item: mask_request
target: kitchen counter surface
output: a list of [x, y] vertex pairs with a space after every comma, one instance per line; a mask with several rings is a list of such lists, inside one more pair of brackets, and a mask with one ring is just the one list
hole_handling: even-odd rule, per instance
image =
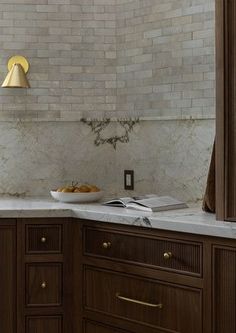
[[10, 198], [2, 198], [0, 201], [0, 218], [23, 218], [52, 217], [72, 217], [82, 219], [94, 220], [104, 222], [138, 226], [173, 231], [221, 237], [236, 239], [236, 223], [220, 221], [215, 221], [215, 215], [202, 212], [199, 207], [156, 213], [142, 212], [135, 210], [120, 208], [103, 206], [99, 203], [89, 204], [68, 204], [60, 203], [47, 199], [28, 198], [24, 199]]

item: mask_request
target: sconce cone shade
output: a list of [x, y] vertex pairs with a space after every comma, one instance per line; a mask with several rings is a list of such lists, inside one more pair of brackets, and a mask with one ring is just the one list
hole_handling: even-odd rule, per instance
[[2, 85], [3, 88], [30, 88], [30, 86], [27, 78], [24, 69], [21, 64], [17, 63], [16, 63], [14, 64], [13, 64], [4, 81]]

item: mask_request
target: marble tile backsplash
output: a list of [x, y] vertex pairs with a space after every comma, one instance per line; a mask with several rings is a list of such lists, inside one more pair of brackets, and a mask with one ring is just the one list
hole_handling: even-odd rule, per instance
[[[214, 136], [214, 124], [212, 120], [202, 121], [174, 121], [154, 122], [148, 121], [137, 123], [129, 137], [129, 142], [125, 144], [118, 143], [115, 151], [111, 144], [94, 145], [94, 134], [89, 126], [80, 122], [65, 122], [61, 123], [49, 122], [31, 122], [23, 123], [5, 122], [0, 124], [0, 195], [25, 196], [47, 196], [50, 189], [72, 181], [87, 182], [94, 183], [101, 187], [111, 196], [153, 192], [160, 194], [169, 194], [185, 200], [193, 202], [202, 198]], [[123, 169], [135, 169], [135, 191], [130, 193], [123, 190]], [[121, 128], [115, 121], [105, 129], [107, 137], [121, 134]]]

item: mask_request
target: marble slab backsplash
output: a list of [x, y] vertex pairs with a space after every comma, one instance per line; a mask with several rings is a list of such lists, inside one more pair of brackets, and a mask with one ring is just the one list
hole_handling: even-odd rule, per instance
[[[81, 122], [0, 122], [0, 195], [21, 196], [48, 196], [49, 190], [68, 182], [74, 181], [94, 183], [101, 187], [111, 196], [153, 192], [160, 194], [169, 194], [188, 201], [194, 202], [202, 198], [214, 136], [214, 120], [196, 120], [194, 121], [147, 121], [137, 122], [128, 133], [128, 140], [123, 143], [118, 139], [115, 150], [113, 144], [109, 144], [109, 138], [120, 137], [124, 136], [124, 127], [117, 122], [112, 122], [103, 130], [102, 135], [106, 140], [99, 145], [95, 143], [96, 135], [89, 124]], [[123, 190], [123, 169], [133, 169], [135, 173], [135, 192], [128, 192]]]
[[140, 193], [156, 193], [160, 195], [171, 195], [187, 202], [196, 202], [202, 199], [205, 188], [211, 154], [214, 140], [215, 128], [213, 120], [191, 120], [186, 121], [154, 121], [142, 122], [135, 127], [127, 145], [118, 145], [116, 155], [117, 185], [117, 191], [124, 194], [123, 189], [123, 185], [121, 181], [124, 169], [134, 169], [135, 173], [135, 192]]

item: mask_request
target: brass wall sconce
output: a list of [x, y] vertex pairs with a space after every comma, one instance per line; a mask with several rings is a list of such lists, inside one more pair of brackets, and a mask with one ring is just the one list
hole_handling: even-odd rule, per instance
[[28, 72], [29, 68], [29, 64], [26, 58], [22, 56], [17, 55], [12, 57], [11, 57], [8, 62], [8, 69], [9, 71], [2, 85], [3, 88], [30, 88], [30, 87], [26, 74]]

